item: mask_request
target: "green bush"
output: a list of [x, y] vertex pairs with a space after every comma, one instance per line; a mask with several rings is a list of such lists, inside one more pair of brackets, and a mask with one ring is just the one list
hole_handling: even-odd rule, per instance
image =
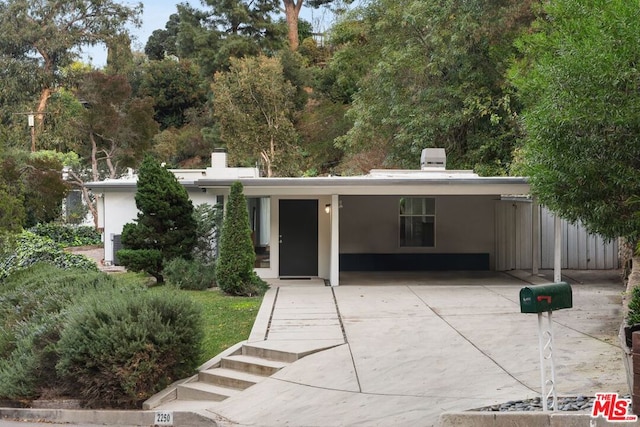
[[228, 294], [240, 296], [250, 296], [259, 295], [265, 292], [268, 286], [263, 280], [258, 277], [254, 270], [255, 254], [252, 241], [246, 202], [243, 192], [243, 185], [237, 181], [232, 184], [226, 213], [223, 224], [220, 243], [220, 251], [216, 266], [216, 278], [219, 288]]
[[0, 397], [13, 399], [35, 397], [43, 386], [56, 383], [55, 366], [57, 359], [55, 347], [62, 329], [67, 310], [85, 295], [114, 288], [115, 283], [111, 276], [98, 272], [89, 272], [82, 270], [65, 270], [46, 264], [38, 264], [12, 274], [0, 287]]
[[95, 228], [87, 226], [74, 226], [52, 223], [39, 224], [29, 229], [32, 233], [40, 236], [50, 238], [55, 242], [65, 247], [78, 246], [98, 245], [101, 244], [101, 235]]
[[222, 204], [217, 204], [214, 206], [204, 203], [195, 207], [193, 215], [196, 225], [196, 243], [193, 249], [193, 257], [207, 263], [214, 262], [218, 254], [218, 244], [219, 236], [223, 221], [223, 211]]
[[174, 293], [158, 295], [140, 291], [135, 297], [126, 293], [116, 293], [107, 298], [93, 298], [71, 313], [58, 344], [60, 359], [57, 365], [57, 372], [65, 381], [69, 389], [78, 390], [79, 396], [91, 404], [108, 404], [120, 407], [133, 407], [178, 379], [191, 375], [195, 372], [202, 336], [199, 311], [193, 303], [185, 297]]
[[213, 264], [206, 264], [198, 259], [188, 260], [181, 258], [175, 258], [164, 264], [163, 275], [167, 282], [181, 289], [190, 290], [203, 290], [215, 286], [215, 268]]
[[139, 272], [145, 272], [156, 278], [159, 284], [163, 281], [163, 277], [162, 273], [163, 269], [163, 260], [161, 251], [156, 249], [122, 249], [117, 251], [117, 257], [121, 265], [125, 265], [128, 270]]
[[0, 257], [0, 282], [13, 273], [38, 263], [48, 263], [61, 268], [75, 268], [92, 271], [99, 271], [95, 262], [84, 256], [65, 252], [61, 246], [49, 238], [36, 235], [28, 231], [25, 231], [16, 237], [13, 248], [13, 251]]
[[632, 291], [628, 306], [627, 323], [630, 326], [637, 324], [640, 324], [640, 287], [635, 287]]
[[[164, 279], [162, 272], [162, 263], [176, 257], [191, 258], [193, 249], [196, 242], [196, 222], [193, 216], [193, 205], [184, 186], [177, 180], [176, 176], [151, 157], [146, 155], [139, 169], [135, 199], [138, 210], [138, 216], [134, 222], [125, 224], [122, 231], [121, 240], [123, 247], [128, 250], [137, 251], [144, 251], [143, 256], [133, 258], [129, 252], [124, 258], [118, 255], [120, 263], [130, 270], [135, 271], [143, 271], [155, 277], [158, 283], [162, 283]], [[147, 256], [152, 255], [152, 251], [159, 251], [161, 255], [159, 261], [155, 255], [145, 260]], [[133, 259], [134, 263], [130, 264]]]
[[178, 379], [192, 374], [197, 366], [203, 332], [199, 310], [190, 299], [175, 292], [149, 293], [137, 278], [78, 270], [65, 270], [46, 264], [38, 264], [11, 274], [0, 288], [0, 398], [19, 399], [37, 398], [45, 389], [51, 395], [61, 395], [85, 399], [90, 403], [108, 403], [112, 405], [128, 407], [146, 398]]

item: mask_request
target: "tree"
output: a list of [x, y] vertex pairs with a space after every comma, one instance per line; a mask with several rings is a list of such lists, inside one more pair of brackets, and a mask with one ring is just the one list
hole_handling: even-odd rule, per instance
[[4, 214], [13, 216], [4, 218], [0, 216], [0, 228], [7, 228], [16, 229], [22, 227], [30, 227], [40, 223], [46, 223], [59, 219], [61, 212], [62, 202], [68, 191], [68, 186], [63, 180], [62, 174], [63, 164], [60, 158], [44, 151], [33, 153], [20, 151], [5, 154], [0, 164], [0, 195], [3, 199], [3, 207], [0, 211]]
[[230, 71], [216, 73], [212, 87], [214, 98], [214, 115], [218, 120], [221, 131], [222, 139], [228, 145], [231, 162], [250, 164], [262, 160], [268, 176], [285, 176], [299, 174], [299, 154], [297, 144], [297, 135], [292, 122], [293, 104], [295, 89], [291, 83], [284, 78], [282, 66], [277, 58], [269, 58], [265, 56], [252, 58], [232, 59]]
[[640, 27], [637, 5], [623, 0], [602, 1], [592, 0], [581, 2], [559, 0], [545, 4], [542, 16], [536, 22], [536, 31], [519, 42], [526, 57], [512, 73], [514, 81], [525, 104], [523, 115], [526, 135], [521, 153], [523, 164], [522, 172], [529, 176], [533, 193], [539, 197], [540, 202], [570, 221], [581, 221], [589, 231], [611, 238], [622, 236], [636, 242], [640, 237], [640, 205], [634, 200], [640, 193], [640, 94], [637, 89], [640, 75], [636, 45]]
[[25, 220], [25, 215], [24, 202], [20, 194], [17, 196], [11, 193], [7, 186], [0, 180], [0, 239], [4, 233], [17, 233], [21, 231]]
[[[364, 28], [355, 27], [353, 45], [366, 44], [364, 62], [369, 65], [367, 73], [359, 79], [350, 114], [355, 126], [339, 142], [348, 154], [352, 156], [376, 147], [385, 150], [387, 166], [414, 168], [418, 165], [421, 150], [426, 147], [444, 147], [448, 153], [448, 163], [455, 168], [474, 168], [481, 174], [507, 174], [510, 166], [512, 149], [519, 135], [518, 109], [506, 80], [507, 59], [514, 56], [513, 39], [525, 29], [532, 18], [529, 1], [506, 0], [497, 2], [475, 0], [462, 2], [451, 0], [439, 2], [378, 0], [370, 3], [361, 12]], [[333, 68], [345, 70], [361, 55], [352, 50], [349, 54], [336, 55], [335, 59], [348, 61], [346, 65]]]
[[1, 211], [0, 220], [0, 239], [5, 232], [17, 232], [21, 231], [25, 224], [26, 216], [24, 201], [24, 186], [19, 163], [15, 156], [11, 153], [3, 152], [0, 161], [0, 200]]
[[3, 35], [0, 41], [0, 59], [6, 63], [19, 63], [19, 67], [29, 70], [40, 93], [38, 102], [35, 112], [40, 128], [49, 97], [60, 86], [61, 78], [60, 68], [70, 64], [77, 55], [77, 49], [85, 45], [94, 45], [101, 42], [105, 42], [115, 35], [126, 32], [125, 26], [129, 23], [139, 24], [137, 17], [142, 11], [141, 3], [134, 7], [124, 6], [112, 0], [51, 0], [46, 2], [31, 0], [8, 0], [0, 3], [0, 30]]
[[[535, 24], [535, 32], [520, 41], [526, 59], [511, 73], [526, 106], [523, 113], [526, 135], [522, 152], [523, 172], [529, 175], [532, 191], [542, 203], [561, 216], [571, 221], [581, 221], [589, 231], [611, 238], [622, 236], [634, 247], [640, 239], [640, 128], [640, 106], [638, 54], [635, 48], [640, 30], [637, 5], [623, 0], [588, 0], [582, 1], [558, 0], [544, 4], [543, 13]], [[627, 320], [629, 299], [640, 285], [640, 258], [636, 249], [622, 305], [625, 325]], [[622, 326], [619, 339], [622, 346], [627, 346]], [[633, 381], [633, 371], [626, 369], [629, 381]], [[630, 352], [625, 367], [632, 366]]]
[[178, 62], [171, 59], [164, 59], [160, 61], [151, 61], [145, 66], [141, 83], [138, 92], [140, 96], [150, 96], [154, 101], [155, 118], [162, 130], [172, 127], [179, 128], [186, 124], [188, 109], [201, 110], [207, 101], [206, 86], [197, 66], [188, 60]]
[[197, 241], [194, 247], [193, 252], [194, 258], [206, 264], [210, 264], [214, 262], [218, 256], [219, 248], [219, 238], [221, 231], [223, 220], [223, 208], [221, 204], [211, 205], [206, 203], [202, 203], [194, 208], [194, 217], [196, 224], [196, 231]]
[[178, 5], [179, 20], [180, 24], [176, 40], [178, 56], [182, 59], [186, 58], [193, 59], [200, 67], [202, 74], [208, 77], [218, 71], [228, 69], [231, 58], [239, 58], [278, 51], [283, 45], [286, 30], [280, 22], [274, 21], [273, 16], [277, 9], [278, 0], [259, 0], [255, 1], [229, 0], [207, 0], [202, 2], [211, 10], [197, 10], [185, 4]]
[[150, 60], [162, 60], [170, 56], [177, 56], [178, 52], [177, 40], [180, 24], [180, 14], [176, 13], [170, 15], [169, 19], [165, 25], [165, 29], [160, 29], [153, 31], [145, 46], [144, 52]]
[[61, 162], [55, 158], [32, 155], [27, 161], [23, 174], [24, 180], [26, 221], [25, 226], [30, 227], [40, 223], [48, 223], [60, 218], [62, 207], [62, 202], [68, 193], [69, 187], [62, 179], [62, 170], [63, 166]]
[[98, 214], [95, 202], [85, 186], [86, 181], [98, 181], [106, 177], [114, 179], [120, 176], [125, 168], [136, 166], [146, 151], [150, 149], [153, 137], [158, 131], [158, 125], [153, 118], [154, 111], [151, 98], [135, 98], [131, 96], [131, 88], [125, 77], [120, 75], [109, 75], [95, 71], [85, 75], [76, 91], [77, 98], [82, 100], [84, 107], [73, 120], [77, 137], [84, 142], [76, 147], [82, 161], [75, 160], [65, 165], [69, 176], [68, 181], [82, 191], [84, 201], [92, 215], [96, 228], [98, 223]]
[[[305, 0], [283, 0], [286, 20], [288, 29], [288, 34], [289, 46], [292, 51], [296, 51], [298, 49], [300, 40], [299, 37], [299, 31], [298, 27], [299, 23], [299, 15]], [[335, 0], [307, 0], [306, 5], [310, 7], [316, 8], [334, 3]], [[339, 3], [351, 4], [353, 0], [345, 0]]]
[[156, 278], [158, 283], [163, 283], [162, 268], [163, 263], [177, 257], [191, 259], [193, 249], [196, 242], [196, 225], [193, 215], [193, 205], [185, 189], [173, 174], [151, 157], [147, 155], [140, 166], [135, 199], [139, 212], [136, 221], [125, 225], [122, 234], [123, 249], [116, 254], [125, 267], [134, 271], [144, 271]]
[[107, 64], [104, 71], [108, 74], [114, 74], [129, 75], [133, 73], [135, 68], [134, 57], [131, 47], [131, 40], [129, 34], [123, 33], [110, 38], [106, 43], [108, 52], [107, 59]]
[[223, 224], [218, 258], [216, 266], [216, 280], [219, 288], [228, 294], [242, 296], [249, 296], [261, 294], [267, 289], [267, 285], [258, 277], [254, 270], [255, 256], [251, 234], [246, 200], [243, 193], [243, 185], [237, 181], [232, 184]]

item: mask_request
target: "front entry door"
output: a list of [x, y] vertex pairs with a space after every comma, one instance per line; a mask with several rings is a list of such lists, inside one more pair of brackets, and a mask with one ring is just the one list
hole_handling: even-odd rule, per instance
[[316, 277], [318, 273], [318, 200], [279, 200], [279, 276], [284, 277]]

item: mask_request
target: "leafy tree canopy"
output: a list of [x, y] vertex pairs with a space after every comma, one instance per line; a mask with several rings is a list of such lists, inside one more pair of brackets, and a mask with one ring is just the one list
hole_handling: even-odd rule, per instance
[[[131, 7], [112, 0], [57, 0], [45, 1], [27, 0], [8, 0], [0, 3], [0, 32], [4, 35], [0, 39], [0, 60], [30, 75], [26, 82], [31, 85], [23, 89], [39, 92], [40, 98], [36, 110], [39, 114], [44, 112], [51, 93], [60, 85], [63, 75], [59, 72], [60, 68], [70, 64], [78, 56], [78, 49], [83, 46], [106, 42], [117, 35], [126, 32], [125, 26], [129, 23], [138, 24], [137, 18], [143, 8], [141, 4]], [[41, 121], [42, 115], [36, 116]]]
[[291, 83], [285, 79], [282, 66], [278, 58], [260, 57], [232, 59], [229, 72], [217, 72], [212, 86], [214, 97], [214, 113], [220, 126], [222, 138], [229, 148], [230, 160], [235, 163], [254, 164], [261, 160], [268, 175], [290, 176], [299, 174], [299, 152], [297, 144], [297, 134], [292, 121], [294, 106], [293, 102], [295, 89]]
[[189, 61], [178, 62], [171, 59], [165, 59], [160, 61], [150, 61], [145, 67], [139, 90], [140, 96], [149, 96], [154, 100], [155, 118], [162, 130], [172, 127], [178, 128], [184, 125], [187, 119], [186, 115], [189, 109], [202, 110], [207, 100], [206, 84], [200, 74], [197, 66]]
[[195, 9], [185, 4], [178, 5], [180, 27], [177, 36], [177, 53], [180, 58], [193, 58], [199, 65], [204, 76], [212, 76], [214, 72], [229, 68], [230, 58], [239, 58], [278, 51], [282, 46], [285, 30], [282, 24], [274, 20], [278, 1], [274, 0], [244, 1], [238, 0], [207, 0], [202, 3], [209, 8], [203, 11]]
[[[372, 65], [366, 75], [360, 79], [350, 115], [356, 124], [340, 143], [352, 155], [376, 146], [386, 151], [386, 165], [414, 168], [418, 165], [421, 150], [426, 147], [444, 147], [449, 153], [451, 166], [455, 168], [475, 168], [482, 174], [503, 174], [508, 172], [512, 150], [518, 135], [517, 110], [505, 81], [508, 60], [514, 53], [511, 47], [513, 38], [528, 25], [531, 16], [530, 1], [507, 0], [489, 3], [479, 0], [461, 2], [452, 0], [440, 2], [375, 0], [362, 10], [364, 28], [357, 31], [368, 45], [366, 62]], [[348, 62], [337, 69], [345, 69], [357, 59], [355, 51], [337, 58]]]
[[637, 49], [640, 32], [640, 10], [636, 4], [623, 0], [587, 0], [579, 2], [571, 0], [558, 0], [545, 4], [540, 17], [535, 24], [535, 32], [523, 38], [520, 44], [526, 59], [512, 70], [512, 77], [526, 106], [523, 116], [526, 130], [525, 144], [521, 154], [524, 165], [522, 172], [529, 176], [533, 191], [539, 196], [541, 202], [570, 221], [582, 221], [589, 230], [611, 238], [622, 236], [637, 240], [640, 236], [640, 205], [634, 200], [640, 193], [640, 96], [638, 89], [640, 56]]

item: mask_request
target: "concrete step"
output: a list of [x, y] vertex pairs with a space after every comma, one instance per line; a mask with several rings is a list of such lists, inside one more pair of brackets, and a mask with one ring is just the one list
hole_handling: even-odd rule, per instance
[[283, 362], [292, 363], [300, 358], [298, 354], [290, 352], [279, 350], [266, 348], [252, 345], [246, 343], [242, 348], [242, 354], [248, 356]]
[[261, 376], [268, 376], [272, 375], [289, 364], [281, 361], [269, 360], [262, 358], [244, 355], [234, 355], [222, 358], [220, 367], [222, 368], [240, 371]]
[[238, 389], [228, 388], [201, 382], [194, 382], [178, 385], [177, 388], [177, 400], [204, 401], [221, 401], [240, 392]]
[[236, 370], [221, 368], [216, 368], [212, 369], [206, 370], [199, 372], [199, 382], [221, 386], [241, 390], [243, 390], [265, 379], [266, 377], [249, 373]]

